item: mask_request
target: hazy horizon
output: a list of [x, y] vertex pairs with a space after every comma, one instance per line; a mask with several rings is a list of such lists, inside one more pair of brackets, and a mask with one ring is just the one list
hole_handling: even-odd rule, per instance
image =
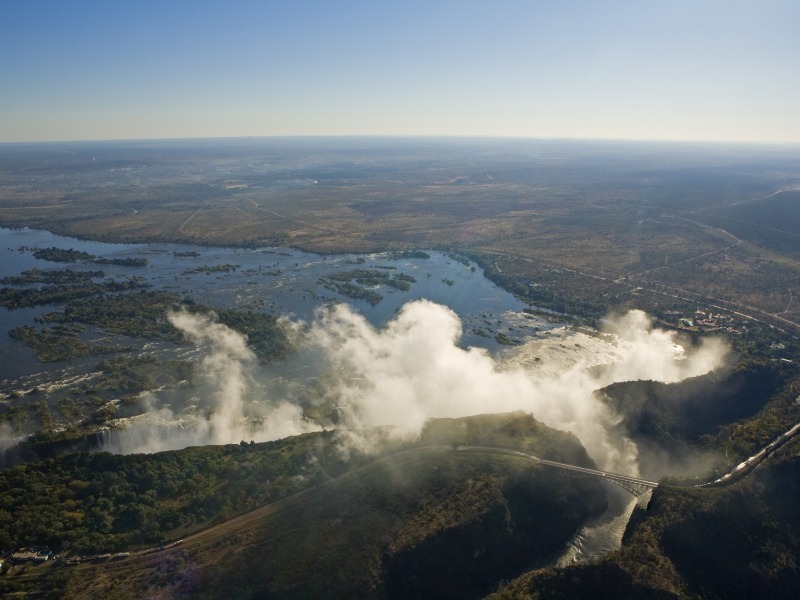
[[742, 147], [787, 148], [800, 147], [800, 141], [719, 140], [677, 139], [554, 137], [447, 135], [313, 135], [302, 135], [192, 136], [152, 138], [104, 138], [0, 141], [0, 147], [75, 144], [112, 144], [187, 143], [266, 142], [286, 140], [299, 141], [376, 141], [417, 142], [484, 142], [489, 143], [516, 142], [627, 145], [651, 145], [699, 147]]
[[4, 75], [4, 91], [0, 98], [0, 143], [275, 137], [447, 137], [800, 144], [800, 79], [794, 76], [800, 44], [794, 25], [800, 21], [800, 4], [786, 0], [723, 2], [654, 2], [576, 0], [559, 4], [504, 0], [491, 4], [446, 0], [435, 3], [316, 2], [264, 3], [249, 0], [119, 4], [47, 0], [9, 5], [0, 24], [0, 62]]

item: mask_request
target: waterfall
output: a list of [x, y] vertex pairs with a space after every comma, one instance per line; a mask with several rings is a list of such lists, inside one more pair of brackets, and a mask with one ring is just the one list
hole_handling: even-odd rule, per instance
[[354, 428], [358, 426], [357, 420], [354, 409], [351, 405], [342, 405], [335, 407], [336, 422], [339, 428], [348, 429]]

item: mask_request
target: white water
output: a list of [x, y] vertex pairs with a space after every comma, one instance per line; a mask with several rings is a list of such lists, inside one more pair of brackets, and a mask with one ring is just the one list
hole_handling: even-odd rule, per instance
[[609, 505], [604, 513], [588, 522], [570, 541], [562, 554], [553, 564], [558, 567], [562, 567], [598, 558], [612, 551], [619, 549], [628, 522], [635, 506], [639, 503], [645, 502], [649, 499], [651, 492], [647, 492], [645, 496], [641, 496], [638, 500], [626, 492], [614, 489], [609, 491], [608, 498]]

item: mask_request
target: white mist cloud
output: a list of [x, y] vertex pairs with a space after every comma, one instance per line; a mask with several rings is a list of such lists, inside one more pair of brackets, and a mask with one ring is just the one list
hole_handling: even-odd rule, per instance
[[207, 348], [207, 353], [203, 358], [200, 365], [207, 382], [212, 386], [214, 402], [209, 425], [210, 443], [230, 443], [230, 428], [244, 419], [244, 396], [252, 382], [250, 375], [256, 357], [249, 349], [243, 336], [222, 324], [211, 321], [206, 317], [185, 312], [177, 312], [167, 315], [170, 323], [183, 332], [186, 337], [198, 346]]
[[724, 342], [717, 338], [703, 338], [698, 346], [687, 353], [686, 348], [678, 342], [676, 332], [652, 328], [652, 321], [647, 314], [639, 310], [633, 310], [621, 316], [607, 320], [605, 330], [618, 337], [619, 359], [611, 364], [604, 385], [618, 381], [651, 380], [670, 383], [707, 373], [720, 365], [728, 350]]
[[244, 336], [206, 316], [180, 311], [168, 315], [168, 320], [205, 353], [198, 368], [204, 381], [200, 391], [203, 397], [199, 415], [185, 412], [176, 413], [168, 406], [162, 406], [157, 396], [151, 394], [144, 397], [143, 402], [148, 411], [144, 417], [128, 423], [124, 430], [110, 436], [108, 449], [122, 453], [153, 452], [202, 445], [236, 443], [242, 440], [268, 441], [322, 429], [317, 425], [304, 420], [300, 406], [284, 401], [271, 401], [264, 396], [254, 377], [257, 369], [257, 362]]
[[25, 437], [14, 433], [10, 425], [4, 422], [0, 423], [0, 469], [6, 468], [6, 451], [18, 445]]
[[[376, 329], [345, 304], [319, 312], [313, 323], [295, 327], [302, 348], [296, 359], [281, 366], [283, 374], [317, 372], [311, 387], [298, 383], [308, 396], [342, 408], [352, 444], [368, 444], [367, 439], [357, 439], [360, 428], [384, 425], [397, 437], [417, 437], [427, 419], [524, 410], [551, 427], [573, 432], [601, 468], [635, 474], [637, 450], [631, 441], [611, 432], [619, 418], [592, 395], [595, 390], [617, 381], [648, 379], [670, 382], [705, 373], [721, 364], [726, 351], [721, 342], [706, 342], [689, 351], [679, 344], [675, 333], [652, 328], [649, 317], [638, 310], [608, 321], [605, 326], [612, 338], [603, 369], [588, 369], [598, 363], [581, 358], [561, 371], [534, 371], [504, 358], [495, 358], [483, 349], [458, 347], [462, 331], [460, 319], [452, 310], [424, 299], [407, 303], [383, 329]], [[232, 443], [244, 440], [268, 441], [321, 428], [303, 419], [302, 410], [295, 402], [298, 388], [274, 385], [258, 365], [243, 336], [203, 316], [180, 312], [169, 315], [170, 321], [205, 352], [200, 368], [205, 380], [194, 412], [175, 413], [153, 396], [149, 416], [132, 424], [116, 441], [117, 451], [130, 452], [180, 448], [190, 445]]]
[[331, 370], [339, 375], [331, 391], [340, 405], [350, 406], [350, 420], [364, 426], [390, 426], [397, 435], [413, 436], [418, 434], [426, 419], [433, 417], [459, 417], [484, 413], [524, 410], [551, 427], [571, 431], [578, 437], [601, 468], [630, 472], [635, 470], [636, 448], [630, 440], [613, 437], [608, 433], [618, 418], [593, 397], [592, 391], [616, 381], [643, 379], [674, 381], [705, 372], [720, 364], [725, 352], [719, 344], [705, 344], [689, 357], [677, 343], [673, 333], [652, 329], [646, 314], [636, 311], [608, 323], [609, 331], [619, 336], [615, 350], [616, 361], [598, 374], [591, 374], [580, 361], [564, 373], [536, 376], [524, 369], [499, 362], [484, 350], [458, 347], [462, 327], [458, 316], [448, 308], [423, 300], [407, 303], [394, 319], [381, 331], [373, 329], [365, 319], [342, 304], [321, 315], [311, 328], [308, 339], [327, 357]]

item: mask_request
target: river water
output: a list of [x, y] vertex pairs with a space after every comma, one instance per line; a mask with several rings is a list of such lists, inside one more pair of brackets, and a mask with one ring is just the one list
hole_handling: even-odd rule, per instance
[[[70, 238], [39, 230], [0, 228], [0, 278], [35, 268], [42, 269], [102, 270], [107, 278], [123, 280], [133, 277], [143, 278], [155, 290], [169, 291], [215, 308], [232, 307], [268, 312], [298, 320], [310, 320], [317, 309], [329, 302], [346, 302], [366, 317], [373, 326], [381, 327], [409, 300], [424, 298], [449, 307], [458, 314], [463, 324], [462, 345], [485, 348], [494, 353], [505, 348], [494, 339], [498, 332], [519, 339], [527, 331], [541, 331], [556, 328], [559, 324], [520, 314], [525, 305], [487, 279], [475, 264], [466, 265], [440, 252], [428, 252], [430, 258], [397, 258], [390, 253], [363, 255], [344, 254], [323, 256], [289, 248], [267, 248], [251, 249], [197, 246], [181, 244], [111, 244]], [[351, 299], [325, 288], [319, 278], [352, 269], [379, 269], [393, 274], [402, 273], [416, 279], [407, 292], [381, 285], [378, 291], [384, 299], [374, 306], [363, 300]], [[3, 334], [0, 338], [0, 353], [15, 360], [0, 363], [0, 392], [8, 390], [22, 377], [45, 377], [45, 371], [29, 349]], [[145, 258], [149, 262], [145, 268], [76, 263], [55, 263], [35, 258], [30, 249], [52, 247], [80, 251], [104, 258]], [[64, 307], [50, 305], [10, 310], [0, 307], [0, 325], [5, 332], [20, 325], [33, 324], [35, 317]], [[66, 371], [85, 363], [85, 358], [53, 366]], [[237, 267], [227, 272], [203, 270], [226, 265]]]
[[[563, 567], [601, 557], [609, 552], [619, 549], [627, 525], [634, 508], [638, 502], [645, 506], [652, 492], [648, 492], [642, 498], [636, 499], [622, 489], [608, 489], [608, 507], [604, 513], [588, 522], [569, 542], [561, 556], [555, 561], [553, 566]], [[611, 488], [613, 484], [606, 484]]]

